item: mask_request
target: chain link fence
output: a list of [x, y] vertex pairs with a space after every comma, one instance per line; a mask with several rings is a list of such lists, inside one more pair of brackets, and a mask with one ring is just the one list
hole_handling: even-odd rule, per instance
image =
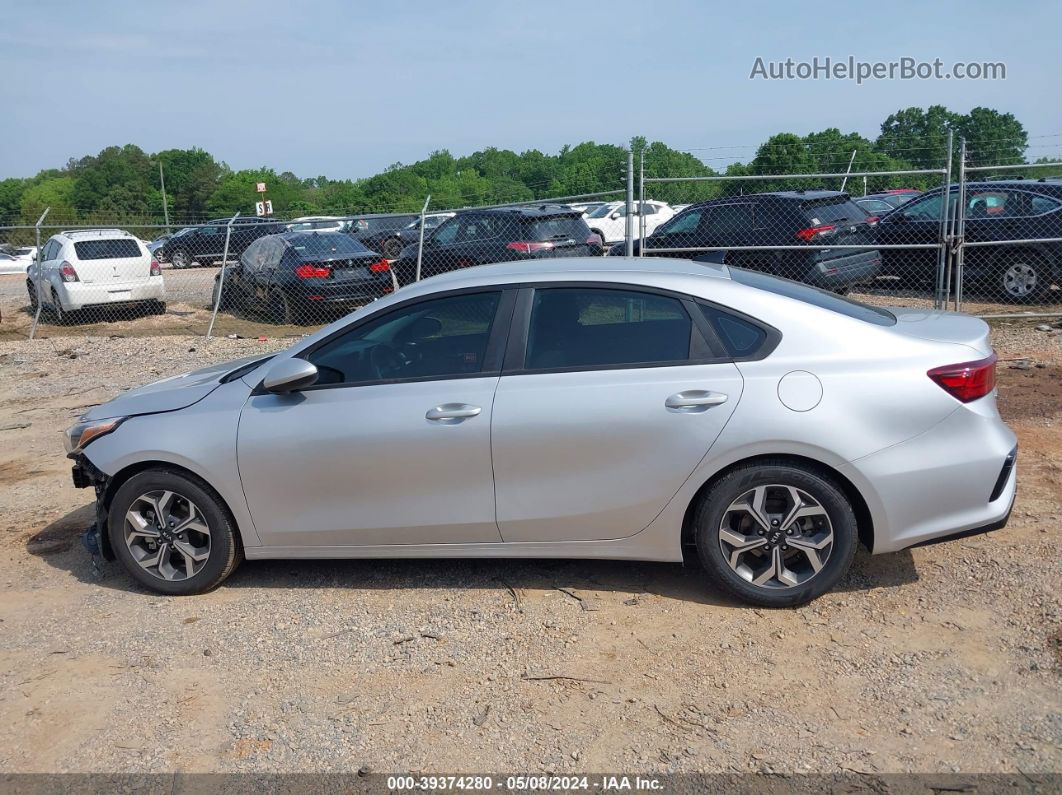
[[488, 263], [561, 257], [662, 256], [717, 262], [769, 272], [873, 303], [957, 309], [984, 315], [1058, 313], [1062, 290], [1062, 163], [968, 166], [964, 141], [956, 163], [942, 162], [939, 168], [811, 173], [645, 176], [645, 160], [629, 156], [625, 189], [519, 203], [445, 210], [433, 208], [427, 196], [420, 213], [379, 213], [291, 218], [237, 216], [185, 224], [158, 224], [147, 218], [111, 224], [59, 224], [44, 213], [36, 225], [0, 227], [0, 336], [205, 334], [273, 337], [305, 334], [345, 313], [427, 277]]

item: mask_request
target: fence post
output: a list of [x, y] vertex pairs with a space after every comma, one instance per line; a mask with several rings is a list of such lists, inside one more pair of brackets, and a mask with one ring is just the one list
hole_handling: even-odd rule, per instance
[[961, 311], [963, 298], [963, 281], [964, 247], [966, 195], [966, 158], [967, 154], [966, 139], [962, 137], [960, 145], [959, 180], [959, 195], [958, 199], [955, 240], [956, 244], [955, 265], [955, 312]]
[[42, 287], [43, 281], [41, 257], [41, 237], [40, 232], [42, 224], [51, 209], [47, 206], [35, 225], [35, 239], [36, 247], [35, 258], [31, 266], [36, 268], [37, 272], [36, 293], [37, 291], [37, 306], [30, 332], [29, 339], [34, 339], [42, 309], [43, 304], [42, 297]]
[[625, 252], [628, 257], [633, 256], [633, 190], [634, 176], [633, 149], [628, 148], [627, 153], [626, 198], [625, 239]]
[[946, 309], [948, 297], [944, 287], [951, 282], [945, 278], [945, 272], [950, 261], [950, 219], [949, 212], [952, 157], [953, 131], [949, 130], [948, 135], [946, 162], [943, 182], [942, 213], [939, 237], [940, 245], [938, 257], [936, 287], [934, 303], [934, 309]]
[[645, 218], [644, 167], [645, 149], [644, 146], [640, 152], [639, 163], [639, 195], [638, 204], [639, 212], [638, 216], [639, 220], [639, 241], [638, 256], [641, 257], [645, 241]]
[[229, 221], [226, 225], [226, 233], [221, 268], [218, 278], [218, 289], [216, 294], [211, 318], [206, 335], [207, 339], [211, 337], [217, 314], [222, 298], [231, 234], [231, 227], [241, 213], [237, 212]]
[[[418, 244], [415, 280], [417, 282], [421, 281], [422, 269], [422, 260], [425, 232], [425, 215], [432, 195], [428, 194], [425, 201], [420, 214], [419, 242]], [[397, 279], [393, 276], [395, 279], [395, 286], [397, 291]]]

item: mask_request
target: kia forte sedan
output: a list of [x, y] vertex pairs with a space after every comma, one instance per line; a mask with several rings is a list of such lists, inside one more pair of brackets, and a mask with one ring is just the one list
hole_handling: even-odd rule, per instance
[[831, 589], [847, 571], [859, 542], [877, 554], [1005, 525], [1015, 494], [1015, 438], [996, 412], [994, 359], [985, 322], [961, 314], [868, 307], [798, 283], [714, 263], [610, 257], [519, 262], [462, 270], [415, 284], [344, 318], [279, 354], [217, 366], [150, 384], [90, 410], [66, 433], [76, 486], [95, 488], [98, 522], [85, 540], [150, 589], [171, 595], [203, 592], [220, 584], [243, 558], [532, 557], [682, 561], [684, 546], [697, 549], [708, 579], [742, 600], [766, 606], [800, 605]]

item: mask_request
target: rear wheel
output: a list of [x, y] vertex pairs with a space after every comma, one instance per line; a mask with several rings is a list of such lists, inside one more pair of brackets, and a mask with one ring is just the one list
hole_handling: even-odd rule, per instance
[[234, 524], [219, 497], [204, 483], [178, 472], [161, 468], [144, 471], [133, 476], [120, 487], [112, 500], [108, 518], [108, 529], [111, 545], [120, 563], [133, 578], [150, 589], [169, 595], [188, 595], [211, 590], [223, 581], [235, 568], [242, 558]]
[[1013, 303], [1031, 303], [1042, 299], [1048, 292], [1050, 285], [1050, 270], [1046, 262], [1040, 255], [1030, 252], [1016, 252], [1005, 259], [997, 271], [996, 281], [997, 293], [1003, 300]]
[[147, 306], [149, 314], [154, 315], [164, 315], [166, 311], [166, 302], [159, 300], [149, 301]]
[[58, 325], [63, 325], [69, 320], [70, 314], [63, 309], [61, 301], [56, 290], [53, 288], [51, 292], [51, 299], [50, 308], [54, 322]]
[[819, 472], [784, 462], [768, 463], [739, 468], [715, 483], [702, 498], [695, 515], [695, 534], [699, 557], [707, 570], [729, 593], [746, 602], [769, 607], [789, 607], [807, 603], [834, 587], [847, 571], [854, 556], [857, 539], [857, 522], [849, 501], [835, 483]]
[[291, 304], [284, 292], [278, 288], [274, 288], [269, 291], [267, 302], [267, 313], [270, 321], [278, 324], [285, 325], [291, 324], [293, 320]]
[[390, 260], [397, 259], [400, 255], [403, 248], [400, 238], [388, 238], [383, 243], [381, 247], [381, 253], [383, 257]]
[[174, 269], [182, 269], [190, 266], [192, 262], [192, 259], [189, 253], [183, 249], [176, 249], [170, 258], [170, 261]]

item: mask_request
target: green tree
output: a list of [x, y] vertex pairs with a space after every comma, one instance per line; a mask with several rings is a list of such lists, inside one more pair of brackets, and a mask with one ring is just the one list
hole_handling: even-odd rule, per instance
[[76, 222], [78, 218], [74, 203], [75, 178], [67, 176], [45, 177], [25, 189], [20, 200], [20, 211], [22, 223], [34, 224], [46, 208], [50, 208], [48, 223], [69, 223]]

